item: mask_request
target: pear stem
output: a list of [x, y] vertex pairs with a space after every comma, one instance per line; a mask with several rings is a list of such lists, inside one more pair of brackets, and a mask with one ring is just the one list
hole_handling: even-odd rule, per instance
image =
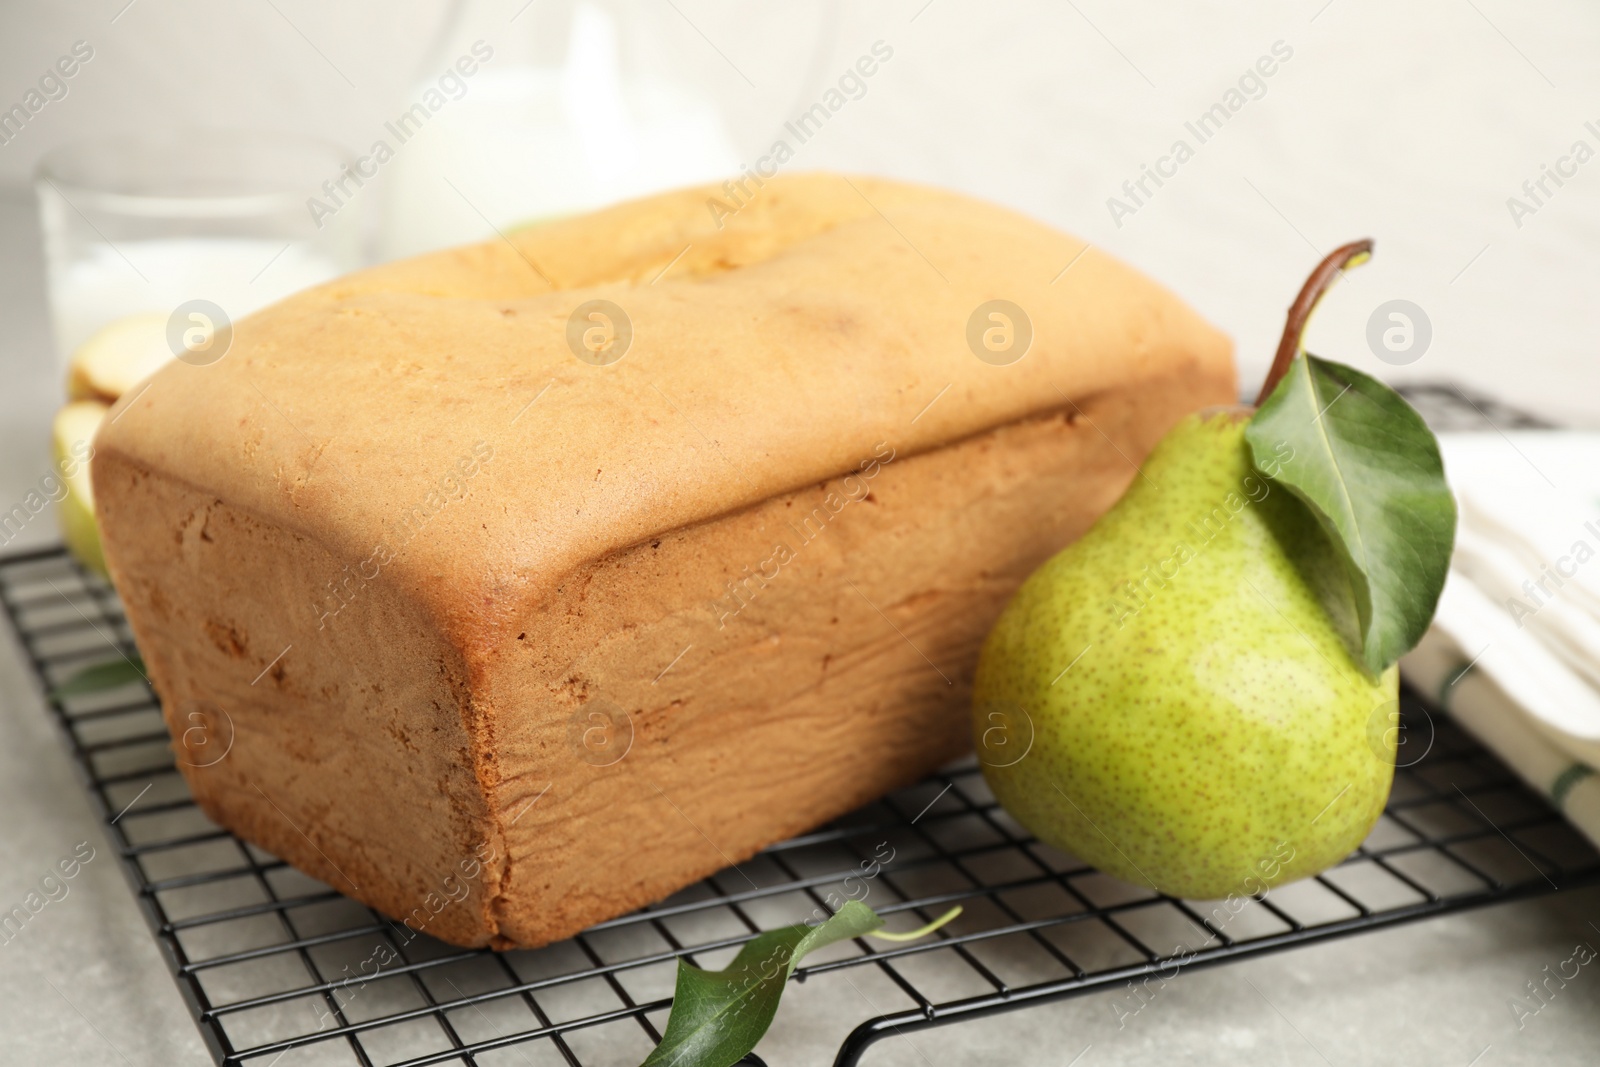
[[1286, 373], [1301, 349], [1302, 338], [1312, 312], [1338, 275], [1348, 266], [1358, 265], [1370, 257], [1373, 247], [1372, 239], [1360, 239], [1337, 248], [1320, 262], [1307, 279], [1287, 313], [1284, 331], [1273, 362], [1254, 405], [1259, 407], [1271, 394]]

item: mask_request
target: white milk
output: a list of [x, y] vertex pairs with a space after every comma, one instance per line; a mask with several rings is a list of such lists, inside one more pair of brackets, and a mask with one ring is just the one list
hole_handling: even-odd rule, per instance
[[344, 273], [338, 264], [301, 243], [245, 238], [173, 238], [93, 246], [87, 255], [53, 272], [49, 287], [51, 314], [58, 354], [64, 368], [72, 353], [92, 334], [116, 319], [136, 313], [170, 312], [189, 299], [207, 299], [220, 306], [234, 321], [287, 295]]
[[[384, 166], [383, 256], [393, 258], [494, 236], [495, 230], [575, 213], [659, 190], [726, 178], [738, 172], [739, 159], [721, 113], [712, 102], [660, 76], [631, 67], [616, 17], [600, 6], [576, 4], [561, 66], [534, 64], [513, 43], [516, 29], [497, 39], [496, 55], [466, 80], [463, 96], [449, 101], [404, 143], [386, 129], [383, 137], [395, 152]], [[431, 84], [425, 80], [414, 91], [418, 100]]]

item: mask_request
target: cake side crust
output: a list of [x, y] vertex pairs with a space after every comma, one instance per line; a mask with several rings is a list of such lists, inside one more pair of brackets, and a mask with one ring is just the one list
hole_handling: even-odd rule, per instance
[[[414, 601], [383, 582], [348, 583], [355, 561], [340, 559], [315, 543], [184, 484], [151, 473], [125, 457], [102, 450], [96, 459], [97, 508], [128, 535], [107, 543], [108, 563], [161, 704], [179, 768], [199, 806], [211, 819], [331, 886], [410, 926], [456, 944], [486, 945], [494, 935], [489, 903], [499, 892], [506, 862], [488, 812], [466, 714], [471, 705], [463, 660]], [[329, 583], [339, 584], [351, 598], [330, 614]]]
[[496, 725], [501, 787], [491, 796], [511, 861], [502, 894], [494, 903], [501, 947], [542, 945], [652, 901], [913, 781], [970, 747], [970, 681], [981, 640], [1008, 598], [1039, 563], [1081, 534], [1121, 495], [1143, 455], [1191, 404], [1231, 400], [1232, 380], [1198, 376], [1087, 400], [1078, 413], [1041, 416], [910, 458], [886, 448], [866, 457], [860, 472], [634, 546], [575, 572], [482, 666], [485, 713]]

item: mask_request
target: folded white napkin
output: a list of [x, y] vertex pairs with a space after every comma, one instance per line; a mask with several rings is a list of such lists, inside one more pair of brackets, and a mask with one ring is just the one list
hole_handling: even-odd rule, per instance
[[1548, 797], [1589, 840], [1600, 848], [1600, 779], [1588, 763], [1577, 760], [1553, 742], [1519, 701], [1506, 693], [1481, 664], [1470, 667], [1453, 640], [1436, 626], [1400, 664], [1407, 682], [1448, 709], [1454, 719], [1492, 751], [1528, 785]]
[[1446, 471], [1461, 508], [1457, 547], [1434, 625], [1419, 647], [1401, 661], [1407, 681], [1447, 710], [1534, 788], [1546, 794], [1593, 843], [1600, 841], [1600, 692], [1600, 434], [1558, 431], [1439, 435]]

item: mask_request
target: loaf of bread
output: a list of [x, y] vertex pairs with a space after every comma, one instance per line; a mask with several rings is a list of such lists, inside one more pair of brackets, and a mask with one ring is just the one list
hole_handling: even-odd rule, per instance
[[537, 946], [648, 903], [907, 783], [969, 749], [969, 686], [980, 642], [1007, 599], [1033, 567], [1087, 529], [1120, 495], [1148, 450], [1187, 411], [1236, 400], [1229, 342], [1162, 288], [1092, 247], [1009, 211], [946, 192], [867, 178], [812, 175], [773, 179], [733, 201], [718, 187], [671, 193], [356, 274], [291, 298], [239, 322], [226, 357], [206, 367], [174, 361], [117, 404], [97, 440], [92, 473], [107, 559], [197, 802], [214, 821], [413, 929], [462, 945]]

